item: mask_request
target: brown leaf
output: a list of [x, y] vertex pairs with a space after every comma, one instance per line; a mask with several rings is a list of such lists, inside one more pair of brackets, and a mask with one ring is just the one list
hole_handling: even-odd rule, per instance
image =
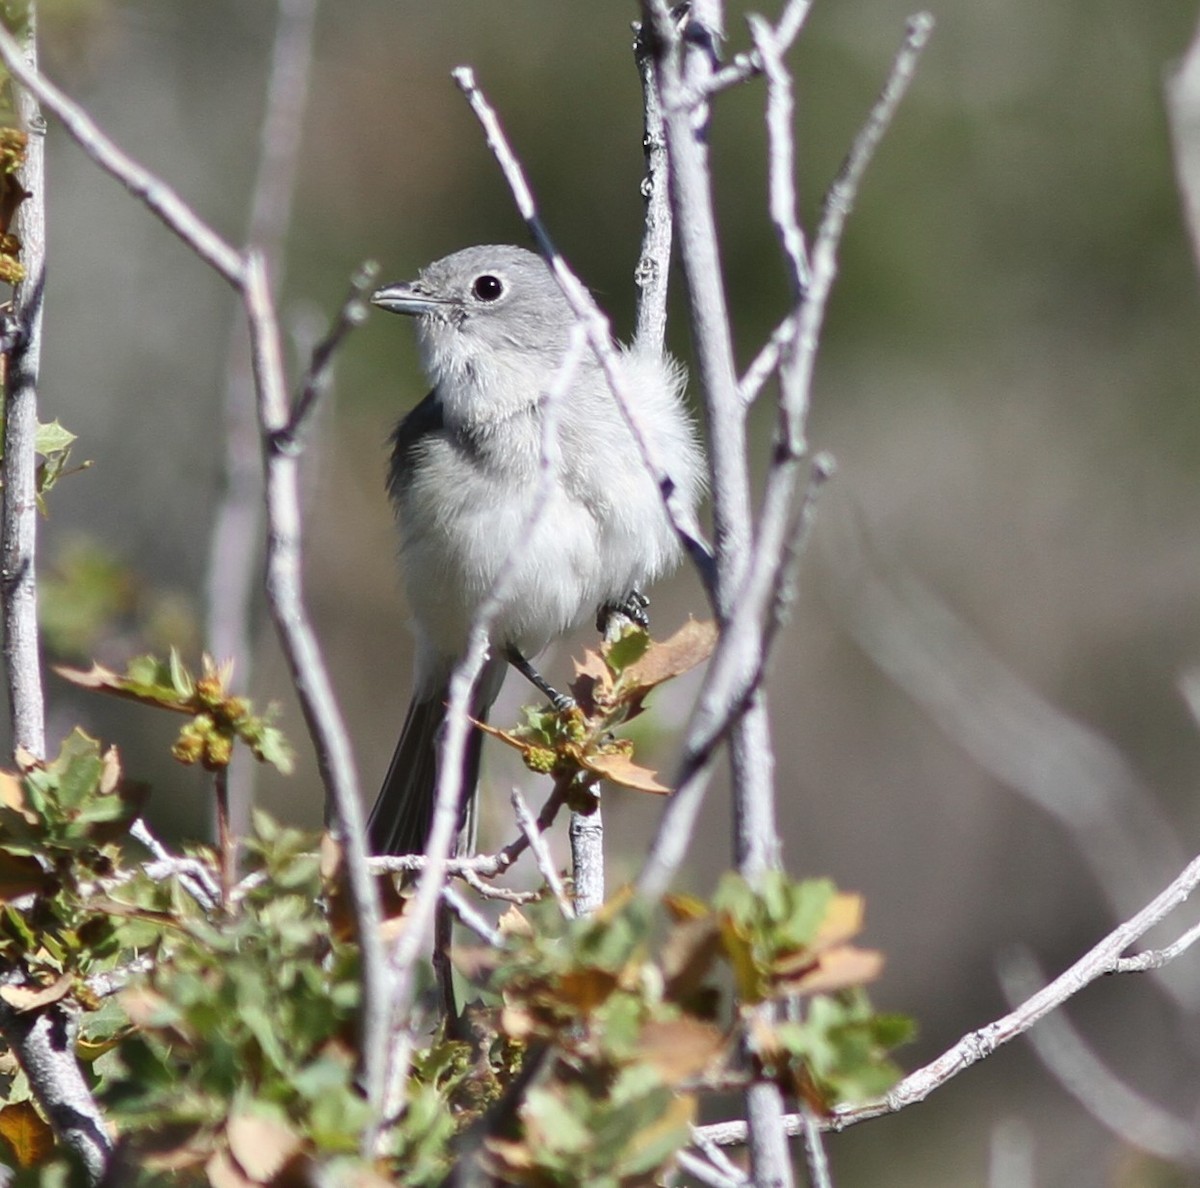
[[700, 989], [722, 947], [721, 933], [716, 917], [710, 916], [686, 921], [675, 926], [664, 943], [661, 959], [668, 997], [675, 1002], [685, 1001]]
[[777, 995], [803, 994], [823, 994], [861, 985], [878, 977], [884, 963], [883, 954], [878, 951], [861, 949], [846, 945], [820, 955], [817, 967], [797, 977], [785, 978], [775, 981], [774, 990]]
[[10, 902], [15, 899], [37, 892], [46, 885], [47, 875], [36, 858], [30, 855], [19, 855], [0, 850], [0, 902]]
[[691, 1078], [699, 1076], [709, 1067], [726, 1045], [726, 1035], [715, 1025], [685, 1016], [675, 1020], [647, 1022], [639, 1034], [638, 1057], [655, 1068], [666, 1084], [673, 1087]]
[[850, 893], [838, 893], [831, 900], [811, 946], [815, 950], [820, 951], [841, 944], [855, 936], [863, 929], [864, 901], [861, 895]]
[[652, 642], [642, 657], [628, 667], [622, 675], [620, 683], [621, 690], [649, 690], [666, 681], [689, 671], [707, 659], [714, 649], [718, 634], [715, 622], [709, 621], [702, 622], [690, 619], [672, 636], [663, 642]]
[[19, 1168], [31, 1168], [44, 1164], [54, 1148], [54, 1137], [51, 1129], [38, 1112], [31, 1101], [20, 1101], [3, 1107], [0, 1111], [0, 1133], [11, 1149]]
[[37, 825], [40, 819], [36, 813], [26, 807], [26, 802], [24, 786], [18, 778], [8, 772], [0, 772], [0, 805], [20, 814], [28, 825]]
[[581, 764], [588, 770], [618, 785], [638, 791], [659, 795], [669, 795], [672, 790], [657, 780], [655, 771], [635, 764], [629, 756], [621, 752], [587, 754], [580, 757]]
[[528, 939], [532, 938], [534, 934], [533, 928], [527, 917], [523, 914], [515, 904], [511, 904], [498, 919], [497, 924], [498, 929], [502, 935]]
[[31, 1011], [61, 1000], [70, 992], [74, 979], [73, 973], [64, 973], [53, 982], [45, 986], [8, 985], [0, 987], [0, 998], [19, 1013]]
[[609, 971], [590, 967], [565, 972], [556, 980], [560, 997], [583, 1014], [589, 1013], [605, 1002], [612, 994], [618, 983], [617, 975]]
[[584, 661], [573, 660], [576, 678], [570, 686], [570, 691], [580, 709], [588, 718], [596, 716], [599, 710], [611, 703], [613, 687], [611, 674], [602, 656], [592, 649], [585, 649]]
[[272, 1180], [301, 1145], [301, 1138], [293, 1129], [281, 1120], [257, 1114], [243, 1113], [231, 1116], [225, 1127], [230, 1151], [242, 1169], [255, 1183], [266, 1183]]

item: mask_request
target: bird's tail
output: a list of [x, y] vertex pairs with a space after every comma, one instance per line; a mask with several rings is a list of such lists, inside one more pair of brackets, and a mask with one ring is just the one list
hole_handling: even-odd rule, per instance
[[[445, 718], [448, 689], [444, 685], [410, 704], [397, 746], [368, 821], [368, 843], [372, 855], [400, 855], [424, 853], [430, 831], [436, 795], [438, 743]], [[479, 771], [483, 732], [471, 727], [466, 738], [460, 785], [460, 830], [466, 822], [474, 801]], [[472, 697], [469, 713], [475, 720], [484, 722], [497, 690], [487, 672]]]

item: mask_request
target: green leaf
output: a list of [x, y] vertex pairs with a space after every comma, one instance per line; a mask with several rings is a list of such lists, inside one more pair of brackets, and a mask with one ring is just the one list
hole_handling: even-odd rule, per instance
[[77, 440], [77, 436], [66, 429], [55, 419], [53, 422], [39, 424], [35, 439], [35, 446], [36, 452], [44, 457], [49, 457], [54, 454], [67, 451], [73, 442]]
[[634, 626], [629, 626], [618, 639], [603, 649], [604, 658], [615, 676], [619, 676], [624, 670], [643, 656], [651, 644], [651, 637], [644, 629]]

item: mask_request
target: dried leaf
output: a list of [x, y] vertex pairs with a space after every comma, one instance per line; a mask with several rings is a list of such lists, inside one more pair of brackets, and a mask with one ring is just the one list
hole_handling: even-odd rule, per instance
[[718, 635], [715, 622], [690, 620], [666, 641], [652, 643], [640, 659], [633, 663], [623, 672], [620, 684], [622, 690], [649, 690], [666, 681], [689, 671], [707, 659], [715, 647]]
[[73, 973], [65, 973], [48, 985], [39, 987], [35, 986], [11, 985], [0, 986], [0, 998], [19, 1013], [31, 1011], [61, 1000], [70, 992], [74, 979]]
[[530, 939], [534, 936], [534, 930], [528, 919], [515, 904], [511, 904], [498, 919], [497, 924], [498, 929], [502, 935]]
[[578, 1010], [579, 1014], [588, 1014], [604, 1003], [617, 987], [618, 979], [615, 973], [593, 967], [585, 967], [563, 973], [557, 981], [557, 988], [561, 999]]
[[40, 863], [33, 856], [16, 854], [0, 849], [0, 903], [9, 901], [37, 892], [46, 885], [47, 876]]
[[648, 1022], [641, 1030], [638, 1045], [639, 1058], [654, 1067], [665, 1083], [673, 1087], [687, 1080], [701, 1075], [724, 1049], [727, 1041], [724, 1033], [715, 1025], [685, 1016], [675, 1020]]
[[231, 1152], [239, 1165], [255, 1183], [267, 1183], [279, 1172], [301, 1145], [301, 1137], [282, 1120], [258, 1114], [243, 1113], [233, 1115], [226, 1124], [226, 1134]]
[[20, 780], [8, 772], [0, 772], [0, 805], [19, 814], [28, 825], [37, 826], [41, 819], [37, 814], [27, 807], [25, 789]]
[[686, 920], [673, 928], [662, 949], [661, 961], [668, 996], [675, 1002], [686, 1001], [700, 989], [722, 947], [721, 933], [715, 916], [709, 915], [701, 918]]
[[54, 1149], [54, 1137], [51, 1128], [38, 1112], [31, 1101], [20, 1101], [3, 1107], [0, 1111], [0, 1136], [7, 1141], [19, 1168], [36, 1168], [45, 1162]]
[[861, 985], [878, 977], [884, 963], [883, 955], [880, 951], [860, 949], [852, 946], [843, 946], [821, 955], [815, 968], [799, 977], [782, 979], [775, 983], [775, 992], [780, 995], [801, 994], [825, 994]]
[[613, 689], [612, 675], [603, 657], [597, 651], [586, 649], [583, 662], [574, 659], [575, 679], [570, 686], [570, 691], [579, 707], [587, 717], [594, 717], [604, 708], [611, 704]]
[[812, 942], [812, 948], [819, 951], [842, 943], [857, 935], [863, 929], [864, 901], [861, 895], [849, 893], [838, 893], [833, 898]]
[[581, 766], [617, 785], [639, 791], [659, 795], [669, 795], [672, 790], [657, 780], [655, 771], [636, 764], [626, 753], [616, 752], [586, 754], [580, 758]]

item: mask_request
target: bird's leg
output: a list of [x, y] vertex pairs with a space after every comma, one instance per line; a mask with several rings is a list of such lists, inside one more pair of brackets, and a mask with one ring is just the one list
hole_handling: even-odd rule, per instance
[[561, 713], [575, 706], [574, 699], [556, 690], [518, 650], [515, 646], [509, 645], [505, 649], [505, 658], [511, 665], [548, 699], [555, 710]]
[[607, 636], [609, 621], [613, 615], [622, 615], [638, 627], [645, 631], [649, 631], [649, 618], [648, 614], [649, 600], [641, 591], [633, 589], [622, 600], [603, 603], [598, 609], [596, 622], [597, 630], [603, 635]]

